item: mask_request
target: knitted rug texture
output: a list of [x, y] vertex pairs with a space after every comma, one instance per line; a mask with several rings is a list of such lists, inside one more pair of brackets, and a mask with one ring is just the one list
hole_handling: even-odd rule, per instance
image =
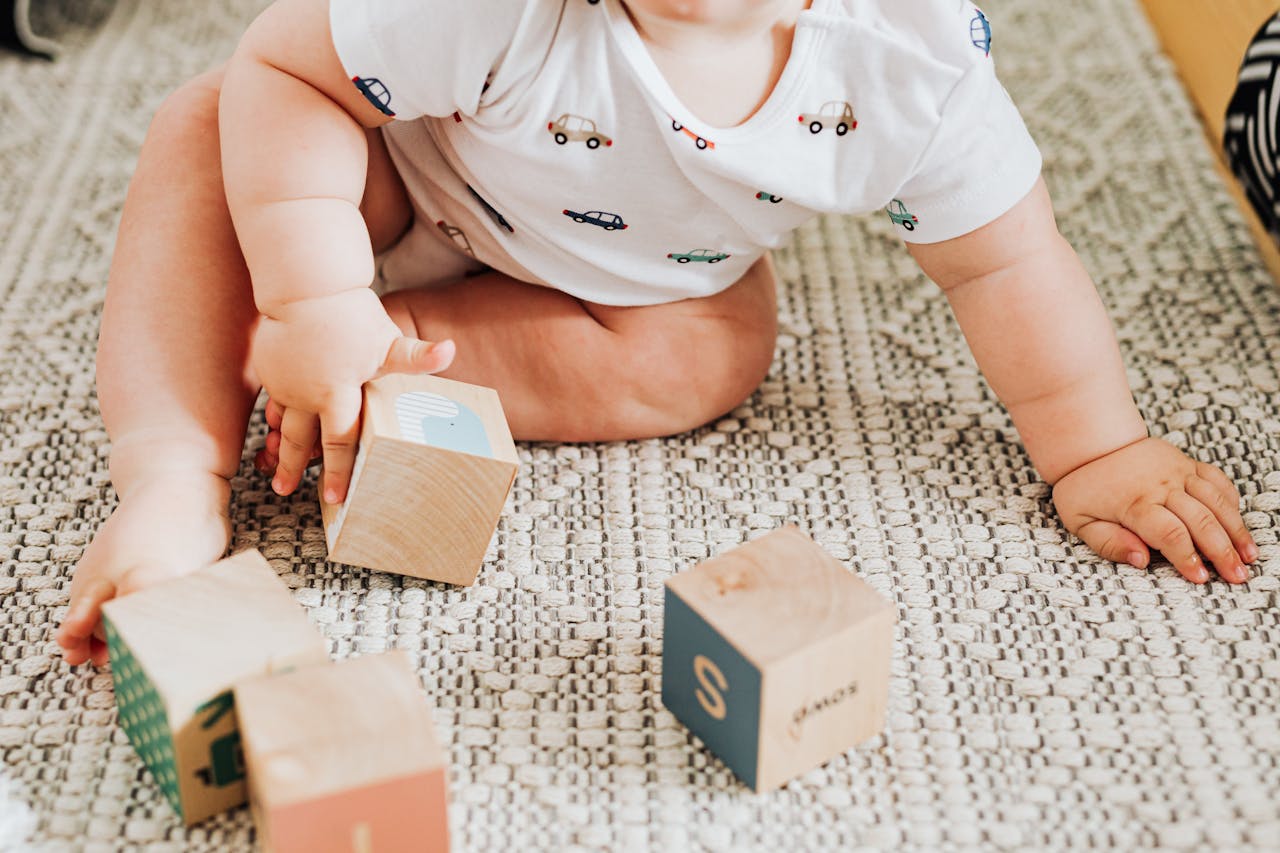
[[[1280, 405], [1280, 298], [1218, 176], [1186, 98], [1134, 2], [1117, 0], [992, 0], [996, 62], [1043, 149], [1061, 226], [1096, 278], [1122, 342], [1135, 395], [1154, 433], [1223, 468], [1239, 485], [1262, 558], [1247, 585], [1188, 585], [1163, 562], [1144, 572], [1103, 561], [1065, 532], [1006, 415], [980, 376], [940, 292], [920, 274], [883, 217], [814, 220], [779, 253], [781, 338], [768, 380], [729, 417], [674, 439], [584, 446], [520, 445], [522, 467], [476, 586], [464, 590], [327, 563], [313, 481], [294, 497], [275, 497], [248, 463], [264, 432], [257, 415], [233, 498], [234, 548], [260, 547], [340, 658], [398, 647], [413, 655], [451, 762], [451, 829], [456, 850], [849, 850], [1280, 849]], [[95, 343], [116, 224], [147, 122], [167, 91], [228, 55], [260, 0], [101, 3], [105, 21], [60, 36], [67, 49], [57, 63], [0, 54], [0, 802], [0, 849], [248, 851], [255, 835], [244, 808], [183, 830], [117, 725], [110, 672], [66, 667], [52, 642], [76, 558], [115, 505], [94, 389]], [[899, 615], [887, 727], [883, 734], [766, 796], [751, 794], [660, 705], [662, 584], [671, 574], [784, 523], [793, 521], [895, 603]]]

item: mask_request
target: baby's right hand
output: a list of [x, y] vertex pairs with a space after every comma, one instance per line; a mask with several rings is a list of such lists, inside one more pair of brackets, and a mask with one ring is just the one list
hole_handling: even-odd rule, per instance
[[319, 297], [292, 302], [259, 319], [252, 346], [252, 366], [271, 399], [281, 408], [279, 460], [271, 486], [282, 496], [295, 490], [318, 442], [326, 465], [322, 493], [328, 503], [343, 501], [354, 462], [364, 382], [387, 373], [434, 373], [449, 367], [455, 351], [451, 340], [433, 344], [403, 335], [385, 311], [379, 298], [369, 288], [357, 288]]

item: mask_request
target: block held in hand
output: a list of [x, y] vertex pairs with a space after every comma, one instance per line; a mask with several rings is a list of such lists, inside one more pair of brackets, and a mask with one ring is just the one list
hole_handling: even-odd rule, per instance
[[516, 473], [518, 458], [497, 394], [491, 389], [427, 375], [390, 374], [365, 384], [360, 443], [346, 499], [340, 506], [321, 501], [330, 560], [378, 570], [464, 585], [473, 584]]

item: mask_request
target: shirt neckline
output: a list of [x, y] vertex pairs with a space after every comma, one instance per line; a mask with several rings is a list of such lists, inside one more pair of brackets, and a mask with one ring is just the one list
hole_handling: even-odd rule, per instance
[[774, 125], [777, 116], [784, 110], [794, 111], [791, 95], [807, 75], [812, 64], [817, 40], [825, 30], [819, 23], [828, 0], [812, 0], [809, 8], [802, 11], [797, 18], [790, 53], [777, 82], [761, 107], [743, 123], [729, 127], [715, 127], [701, 120], [678, 97], [655, 62], [619, 0], [605, 0], [602, 4], [606, 13], [609, 31], [644, 89], [667, 112], [668, 116], [701, 136], [717, 141], [740, 141]]

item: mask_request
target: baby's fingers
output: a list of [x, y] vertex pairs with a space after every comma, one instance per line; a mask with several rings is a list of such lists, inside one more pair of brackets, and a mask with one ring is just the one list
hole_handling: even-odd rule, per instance
[[1240, 496], [1234, 485], [1220, 470], [1212, 466], [1201, 463], [1198, 467], [1202, 474], [1190, 477], [1185, 485], [1187, 493], [1212, 511], [1214, 515], [1230, 537], [1235, 549], [1245, 562], [1253, 562], [1258, 556], [1257, 546], [1245, 525], [1239, 508]]
[[298, 486], [318, 438], [319, 424], [316, 416], [297, 409], [287, 409], [283, 415], [279, 448], [279, 462], [271, 485], [278, 494], [285, 495], [292, 493]]
[[454, 343], [450, 340], [432, 343], [405, 336], [401, 336], [393, 342], [378, 373], [379, 377], [388, 373], [434, 373], [445, 370], [452, 362], [456, 351]]
[[272, 430], [280, 430], [285, 408], [274, 399], [269, 397], [266, 402], [264, 414], [267, 425]]
[[73, 600], [61, 624], [55, 633], [55, 641], [64, 651], [64, 658], [70, 665], [77, 665], [89, 660], [100, 665], [106, 662], [106, 647], [104, 642], [93, 634], [100, 623], [102, 604], [116, 595], [116, 589], [114, 584], [104, 579], [98, 579], [87, 584]]
[[1197, 552], [1191, 535], [1183, 521], [1164, 505], [1150, 504], [1134, 513], [1132, 517], [1125, 519], [1125, 525], [1135, 532], [1150, 546], [1161, 551], [1182, 576], [1195, 583], [1208, 582], [1209, 574]]
[[1210, 559], [1221, 577], [1231, 583], [1240, 583], [1248, 579], [1248, 573], [1223, 526], [1205, 504], [1185, 492], [1177, 491], [1167, 499], [1167, 506], [1184, 523], [1191, 534], [1196, 547]]
[[362, 396], [357, 388], [348, 395], [336, 398], [333, 404], [322, 416], [321, 442], [324, 461], [322, 476], [321, 493], [324, 502], [334, 504], [340, 503], [345, 499], [353, 468], [357, 447]]
[[1139, 569], [1146, 567], [1149, 561], [1149, 552], [1146, 545], [1141, 538], [1126, 528], [1113, 522], [1099, 519], [1086, 523], [1075, 532], [1088, 546], [1105, 559], [1120, 563], [1127, 563]]

